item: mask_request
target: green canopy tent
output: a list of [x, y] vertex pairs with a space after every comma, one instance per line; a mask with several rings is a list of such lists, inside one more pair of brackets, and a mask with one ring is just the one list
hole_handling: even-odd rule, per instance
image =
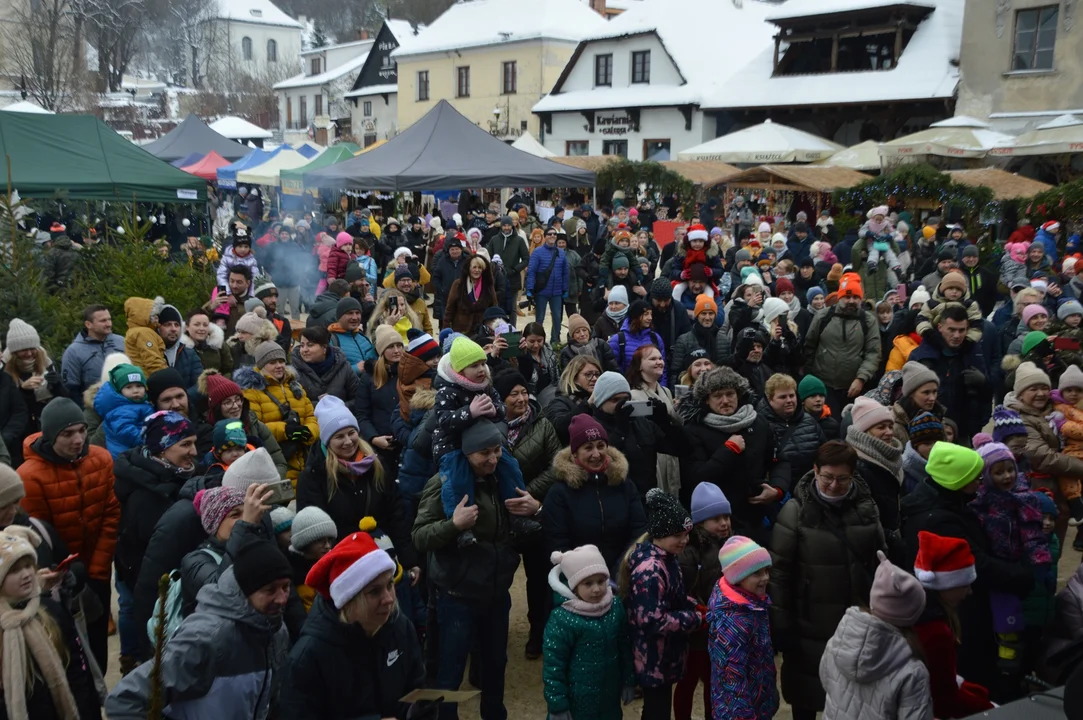
[[0, 113], [0, 154], [10, 163], [12, 187], [24, 197], [51, 197], [58, 191], [64, 191], [69, 199], [80, 200], [192, 203], [206, 201], [206, 181], [171, 166], [123, 138], [92, 115], [33, 115], [18, 113]]
[[359, 148], [351, 143], [340, 143], [329, 148], [307, 165], [291, 170], [283, 170], [280, 174], [280, 183], [283, 195], [293, 195], [298, 196], [304, 194], [303, 174], [308, 172], [335, 164], [354, 157]]

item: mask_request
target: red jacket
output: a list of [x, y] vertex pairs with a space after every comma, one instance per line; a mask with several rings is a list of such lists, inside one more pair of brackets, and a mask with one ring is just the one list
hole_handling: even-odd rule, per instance
[[26, 494], [20, 503], [29, 515], [52, 524], [71, 552], [76, 553], [87, 568], [90, 579], [109, 581], [120, 516], [120, 507], [113, 490], [113, 461], [108, 451], [101, 447], [88, 444], [87, 454], [73, 463], [53, 462], [54, 458], [46, 458], [33, 447], [33, 443], [43, 435], [39, 432], [24, 439], [24, 463], [16, 470], [24, 484]]
[[337, 279], [345, 277], [345, 273], [351, 259], [349, 254], [340, 248], [335, 247], [328, 253], [326, 276], [328, 282]]
[[960, 685], [957, 679], [956, 652], [956, 640], [947, 622], [943, 618], [917, 624], [913, 629], [923, 646], [930, 678], [934, 716], [939, 720], [967, 717], [993, 708], [987, 689], [977, 684], [965, 681]]

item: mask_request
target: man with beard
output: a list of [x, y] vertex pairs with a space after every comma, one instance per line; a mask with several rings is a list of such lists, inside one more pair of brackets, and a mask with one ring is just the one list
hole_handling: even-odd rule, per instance
[[433, 314], [436, 319], [441, 321], [441, 327], [444, 327], [443, 317], [448, 295], [452, 285], [460, 276], [462, 272], [461, 266], [464, 258], [464, 252], [461, 241], [457, 237], [449, 235], [445, 243], [443, 250], [437, 253], [433, 260], [432, 276], [434, 291]]
[[189, 419], [196, 431], [196, 446], [201, 456], [211, 451], [213, 443], [213, 425], [203, 421], [197, 413], [190, 411], [192, 403], [182, 377], [171, 367], [151, 374], [147, 379], [147, 398], [156, 411], [168, 411], [180, 413]]
[[345, 275], [345, 280], [349, 285], [349, 296], [357, 300], [362, 305], [362, 317], [369, 318], [375, 308], [375, 302], [372, 292], [369, 276], [363, 267], [357, 263], [351, 263], [347, 268]]
[[159, 323], [156, 331], [162, 339], [165, 347], [164, 353], [166, 362], [170, 368], [174, 369], [185, 384], [184, 388], [195, 389], [198, 378], [203, 371], [203, 365], [197, 353], [180, 340], [183, 333], [184, 325], [182, 317], [178, 309], [171, 305], [164, 305], [159, 315]]
[[765, 396], [766, 382], [775, 373], [763, 362], [764, 354], [768, 344], [768, 339], [760, 327], [756, 326], [745, 327], [738, 335], [734, 344], [734, 351], [730, 364], [734, 370], [748, 381], [750, 386], [750, 400], [757, 402]]
[[875, 316], [862, 308], [863, 292], [859, 276], [850, 272], [840, 279], [837, 305], [819, 311], [810, 324], [805, 340], [806, 371], [821, 379], [827, 390], [827, 403], [834, 415], [839, 418], [843, 408], [849, 400], [863, 393], [866, 384], [877, 372], [880, 362], [880, 339]]
[[419, 292], [420, 287], [412, 273], [416, 272], [410, 264], [401, 264], [396, 267], [394, 278], [395, 287], [405, 296], [410, 306], [421, 320], [423, 330], [430, 335], [434, 334], [433, 328], [426, 304]]
[[288, 356], [292, 342], [292, 326], [290, 320], [277, 313], [279, 292], [274, 282], [269, 279], [263, 278], [257, 284], [255, 288], [255, 295], [263, 304], [267, 312], [267, 317], [275, 326], [279, 333], [275, 341]]

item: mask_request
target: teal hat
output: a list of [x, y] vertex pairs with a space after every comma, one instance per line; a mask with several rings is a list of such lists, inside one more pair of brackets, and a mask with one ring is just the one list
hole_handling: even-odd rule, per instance
[[110, 383], [118, 393], [127, 385], [135, 383], [146, 386], [147, 380], [143, 370], [135, 365], [125, 363], [116, 366], [110, 371], [109, 375]]

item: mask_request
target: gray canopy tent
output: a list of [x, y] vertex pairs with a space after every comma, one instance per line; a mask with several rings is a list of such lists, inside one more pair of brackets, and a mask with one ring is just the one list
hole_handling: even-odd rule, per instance
[[512, 147], [483, 130], [459, 113], [447, 102], [442, 100], [422, 118], [403, 132], [382, 145], [349, 160], [304, 174], [305, 186], [335, 189], [346, 188], [397, 191], [449, 190], [492, 187], [594, 187], [595, 173], [571, 167], [532, 155]]
[[225, 137], [213, 130], [195, 115], [191, 113], [182, 123], [161, 138], [140, 147], [160, 159], [169, 162], [197, 153], [203, 156], [213, 151], [228, 160], [235, 161], [247, 155], [251, 149]]

